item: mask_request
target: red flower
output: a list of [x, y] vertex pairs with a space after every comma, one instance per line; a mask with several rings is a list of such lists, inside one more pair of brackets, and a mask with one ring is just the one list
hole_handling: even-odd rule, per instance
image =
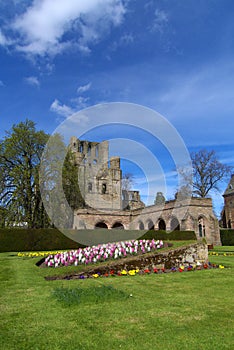
[[149, 274], [150, 272], [150, 270], [148, 269], [144, 269], [144, 273], [145, 273]]
[[154, 268], [153, 271], [154, 273], [158, 273], [158, 269], [156, 268]]

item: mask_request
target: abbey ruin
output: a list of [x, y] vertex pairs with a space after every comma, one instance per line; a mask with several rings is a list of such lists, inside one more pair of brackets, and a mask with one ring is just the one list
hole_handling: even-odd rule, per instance
[[195, 232], [198, 239], [206, 238], [207, 243], [216, 245], [220, 244], [219, 226], [218, 221], [213, 212], [212, 201], [210, 198], [200, 198], [194, 197], [180, 200], [176, 199], [167, 201], [162, 205], [151, 205], [146, 207], [141, 200], [139, 191], [128, 191], [122, 189], [122, 171], [120, 165], [120, 157], [117, 156], [109, 158], [109, 141], [97, 142], [84, 141], [72, 136], [69, 146], [75, 158], [75, 164], [77, 167], [80, 190], [86, 204], [85, 208], [75, 210], [73, 228], [76, 229], [112, 228], [141, 230], [165, 230], [169, 231], [174, 230], [191, 230]]

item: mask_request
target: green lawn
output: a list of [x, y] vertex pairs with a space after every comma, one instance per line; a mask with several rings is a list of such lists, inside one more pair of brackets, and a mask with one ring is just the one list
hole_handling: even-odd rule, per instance
[[[234, 252], [233, 247], [217, 247], [216, 251], [222, 253], [217, 256], [210, 256], [210, 262], [220, 263], [229, 268], [144, 276], [104, 278], [83, 280], [45, 281], [44, 276], [52, 274], [52, 270], [38, 268], [35, 264], [39, 259], [17, 257], [16, 253], [0, 253], [1, 307], [0, 335], [1, 343], [1, 349], [18, 350], [68, 349], [73, 350], [95, 349], [112, 350], [118, 349], [131, 350], [177, 349], [202, 350], [232, 349], [233, 343], [233, 285], [234, 255], [224, 256], [225, 251]], [[59, 273], [63, 273], [63, 268], [55, 270]]]

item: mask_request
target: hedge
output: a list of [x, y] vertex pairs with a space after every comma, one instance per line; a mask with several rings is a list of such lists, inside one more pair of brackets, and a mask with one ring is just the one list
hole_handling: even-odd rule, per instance
[[233, 246], [234, 244], [234, 229], [220, 229], [220, 234], [221, 242], [223, 246]]
[[151, 230], [147, 232], [140, 238], [143, 239], [157, 239], [170, 241], [171, 240], [177, 241], [182, 240], [198, 240], [194, 231], [172, 231], [168, 232], [160, 230], [159, 231]]
[[59, 230], [55, 229], [33, 229], [11, 228], [0, 229], [0, 252], [8, 252], [31, 251], [42, 251], [55, 250], [72, 249], [76, 249], [84, 246], [70, 239], [66, 236], [62, 234]]
[[[77, 249], [77, 248], [92, 244], [93, 245], [109, 241], [117, 241], [129, 239], [150, 239], [175, 240], [196, 240], [196, 234], [192, 231], [174, 231], [168, 233], [164, 231], [149, 231], [140, 236], [142, 231], [136, 230], [120, 230], [116, 229], [108, 230], [104, 229], [79, 231], [85, 238], [83, 244], [74, 241], [66, 236], [56, 229], [34, 229], [12, 228], [2, 228], [0, 231], [0, 252], [38, 251], [62, 250], [71, 249]], [[67, 235], [74, 236], [77, 231], [73, 230], [69, 230]]]

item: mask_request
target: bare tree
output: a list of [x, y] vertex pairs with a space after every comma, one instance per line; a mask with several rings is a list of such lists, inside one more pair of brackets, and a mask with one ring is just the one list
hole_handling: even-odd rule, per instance
[[219, 191], [218, 183], [223, 180], [228, 176], [230, 176], [231, 170], [232, 172], [232, 167], [227, 165], [223, 164], [219, 161], [215, 151], [214, 150], [210, 151], [204, 149], [197, 152], [191, 154], [192, 163], [193, 167], [193, 193], [198, 196], [203, 198], [207, 196], [211, 190], [215, 189]]
[[132, 189], [132, 185], [134, 184], [133, 175], [130, 173], [125, 173], [124, 175], [123, 173], [122, 180], [122, 190], [129, 191]]

